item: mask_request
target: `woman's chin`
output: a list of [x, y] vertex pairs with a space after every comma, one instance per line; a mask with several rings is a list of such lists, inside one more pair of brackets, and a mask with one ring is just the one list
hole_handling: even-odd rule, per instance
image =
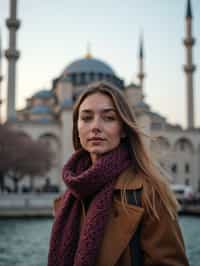
[[89, 153], [94, 155], [99, 156], [103, 155], [106, 151], [103, 150], [105, 149], [91, 149], [89, 152]]
[[99, 149], [95, 148], [97, 149], [91, 149], [89, 152], [90, 154], [98, 158], [99, 157], [100, 157], [107, 153], [111, 151], [113, 149], [104, 149], [106, 148], [102, 149], [98, 148]]

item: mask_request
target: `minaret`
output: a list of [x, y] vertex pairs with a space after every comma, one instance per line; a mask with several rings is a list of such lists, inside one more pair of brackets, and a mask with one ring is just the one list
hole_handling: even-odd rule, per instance
[[195, 40], [192, 35], [192, 13], [190, 0], [187, 1], [186, 20], [186, 37], [184, 40], [184, 44], [186, 48], [186, 63], [184, 66], [184, 70], [186, 74], [186, 78], [187, 96], [187, 128], [194, 128], [194, 101], [193, 82], [193, 72], [194, 72], [196, 68], [194, 64], [193, 63], [192, 51], [192, 47], [195, 43]]
[[16, 32], [20, 25], [20, 21], [17, 18], [17, 0], [10, 0], [10, 17], [6, 20], [6, 24], [8, 28], [9, 32], [9, 48], [6, 50], [5, 55], [8, 61], [8, 78], [7, 99], [7, 120], [9, 120], [16, 117], [15, 106], [15, 93], [16, 73], [16, 62], [19, 57], [19, 52], [16, 48]]
[[143, 93], [144, 85], [144, 79], [145, 75], [144, 70], [144, 59], [143, 44], [143, 39], [142, 34], [140, 38], [139, 49], [139, 71], [138, 75], [137, 75], [139, 79], [140, 85], [142, 91], [143, 97], [144, 95], [144, 91]]
[[2, 107], [2, 87], [1, 85], [3, 77], [2, 74], [2, 51], [1, 42], [2, 44], [1, 35], [1, 30], [0, 33], [0, 125], [2, 122], [2, 111], [1, 113]]

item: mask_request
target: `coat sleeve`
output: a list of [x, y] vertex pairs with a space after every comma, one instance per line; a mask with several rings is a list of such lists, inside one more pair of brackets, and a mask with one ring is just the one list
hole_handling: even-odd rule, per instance
[[159, 220], [145, 213], [143, 223], [142, 221], [141, 236], [141, 248], [143, 252], [144, 266], [151, 265], [156, 266], [160, 265], [165, 266], [188, 266], [189, 264], [186, 254], [184, 243], [181, 231], [177, 219], [172, 219], [165, 209], [157, 198], [157, 210], [160, 218]]

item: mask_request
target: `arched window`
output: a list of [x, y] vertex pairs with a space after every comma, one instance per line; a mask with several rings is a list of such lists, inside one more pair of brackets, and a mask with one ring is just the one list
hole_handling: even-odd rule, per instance
[[184, 152], [186, 152], [193, 153], [194, 149], [193, 145], [189, 139], [183, 138], [179, 138], [181, 139], [177, 140], [174, 147], [175, 151]]

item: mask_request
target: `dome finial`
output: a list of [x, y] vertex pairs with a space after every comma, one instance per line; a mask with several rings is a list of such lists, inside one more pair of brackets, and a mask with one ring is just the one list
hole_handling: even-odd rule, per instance
[[90, 43], [88, 41], [87, 46], [87, 52], [85, 57], [88, 59], [92, 58], [91, 49]]

